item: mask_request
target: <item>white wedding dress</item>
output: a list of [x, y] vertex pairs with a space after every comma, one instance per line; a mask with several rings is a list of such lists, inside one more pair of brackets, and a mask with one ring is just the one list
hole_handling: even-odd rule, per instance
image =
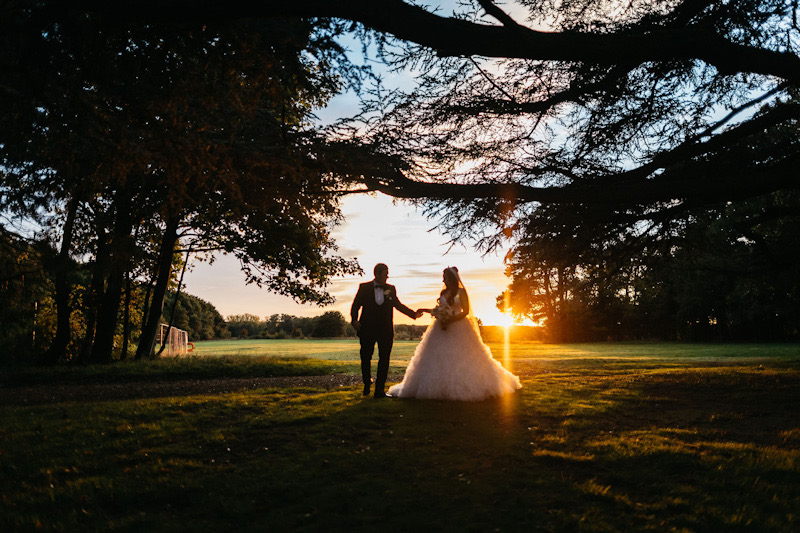
[[[465, 318], [451, 323], [443, 330], [438, 319], [434, 319], [424, 334], [407, 368], [402, 382], [389, 388], [389, 395], [401, 398], [436, 399], [477, 401], [513, 392], [522, 387], [519, 378], [507, 370], [493, 357], [489, 347], [483, 343], [475, 318], [470, 315]], [[451, 315], [461, 311], [460, 298], [456, 296], [450, 308]], [[443, 296], [439, 302], [439, 308], [448, 306]]]

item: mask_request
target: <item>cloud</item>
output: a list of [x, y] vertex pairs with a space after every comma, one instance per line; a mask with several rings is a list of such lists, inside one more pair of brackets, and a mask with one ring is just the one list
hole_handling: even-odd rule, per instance
[[[363, 255], [364, 251], [358, 248], [350, 247], [342, 247], [340, 246], [337, 252], [338, 255], [342, 257], [349, 258], [355, 257], [356, 258]], [[364, 265], [361, 265], [363, 269]]]
[[[412, 269], [404, 270], [401, 277], [408, 278], [418, 278], [427, 279], [433, 277], [440, 277], [443, 268], [436, 264], [429, 264], [430, 268], [416, 269], [418, 268]], [[419, 264], [414, 266], [420, 266]]]

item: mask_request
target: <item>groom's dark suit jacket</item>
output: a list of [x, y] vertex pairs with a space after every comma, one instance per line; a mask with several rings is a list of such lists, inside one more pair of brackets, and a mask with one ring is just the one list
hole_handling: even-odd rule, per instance
[[[397, 309], [411, 318], [416, 318], [415, 312], [401, 303], [397, 297], [395, 287], [387, 284], [384, 290], [384, 304], [378, 305], [375, 300], [375, 283], [371, 281], [359, 285], [358, 291], [351, 307], [351, 319], [354, 321], [358, 320], [362, 326], [359, 336], [369, 338], [392, 338], [394, 334], [393, 325], [393, 310]], [[359, 309], [361, 312], [359, 318]]]

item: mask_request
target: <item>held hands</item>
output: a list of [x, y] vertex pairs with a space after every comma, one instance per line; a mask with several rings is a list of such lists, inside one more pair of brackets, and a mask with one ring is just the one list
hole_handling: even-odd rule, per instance
[[430, 313], [431, 311], [430, 309], [420, 308], [415, 311], [415, 319], [420, 318], [425, 312]]

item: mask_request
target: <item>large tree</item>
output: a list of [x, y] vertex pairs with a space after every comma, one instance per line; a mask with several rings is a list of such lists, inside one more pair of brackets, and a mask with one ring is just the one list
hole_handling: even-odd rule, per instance
[[[398, 122], [394, 139], [418, 155], [479, 160], [504, 154], [515, 157], [513, 161], [496, 160], [476, 172], [461, 173], [480, 186], [448, 186], [404, 180], [420, 173], [393, 174], [385, 169], [370, 186], [398, 196], [451, 198], [506, 197], [525, 202], [577, 202], [601, 205], [608, 210], [643, 204], [747, 195], [796, 184], [787, 173], [791, 157], [776, 162], [769, 170], [749, 168], [732, 176], [708, 176], [702, 164], [705, 154], [718, 155], [720, 147], [762, 129], [796, 119], [796, 106], [779, 106], [765, 118], [742, 120], [753, 106], [767, 98], [776, 101], [800, 82], [800, 59], [794, 51], [798, 38], [797, 3], [782, 0], [738, 1], [640, 1], [623, 4], [602, 0], [547, 1], [529, 0], [510, 5], [520, 14], [515, 19], [488, 0], [473, 1], [472, 8], [448, 17], [401, 0], [332, 2], [316, 0], [207, 3], [200, 6], [178, 1], [117, 3], [112, 8], [95, 1], [75, 2], [66, 10], [109, 11], [140, 21], [254, 17], [323, 17], [353, 20], [378, 33], [378, 42], [399, 45], [382, 57], [400, 66], [414, 63], [422, 81], [420, 89], [393, 117]], [[557, 133], [557, 149], [550, 149], [543, 130], [561, 118], [567, 134]], [[64, 16], [57, 10], [42, 16]]]
[[[378, 190], [396, 197], [422, 200], [456, 237], [469, 235], [487, 238], [481, 244], [493, 247], [542, 204], [582, 209], [591, 219], [631, 227], [642, 222], [659, 230], [663, 221], [682, 217], [695, 207], [798, 187], [796, 142], [774, 148], [733, 152], [731, 148], [766, 130], [797, 127], [798, 105], [787, 100], [800, 82], [800, 60], [794, 50], [798, 44], [797, 3], [782, 0], [684, 1], [641, 0], [624, 4], [605, 0], [523, 0], [503, 6], [484, 0], [462, 3], [462, 11], [448, 14], [400, 0], [332, 2], [317, 0], [208, 2], [200, 6], [177, 0], [168, 2], [115, 3], [113, 8], [96, 1], [79, 2], [41, 14], [56, 19], [70, 12], [101, 12], [118, 20], [122, 12], [128, 21], [209, 20], [213, 18], [311, 18], [353, 21], [365, 37], [372, 38], [385, 61], [398, 68], [412, 67], [419, 81], [415, 90], [392, 99], [381, 94], [382, 115], [356, 131], [355, 139], [370, 156], [349, 162], [352, 190]], [[764, 104], [771, 104], [767, 112], [753, 113]]]
[[[325, 287], [332, 276], [360, 271], [354, 261], [338, 257], [329, 233], [340, 217], [335, 189], [342, 188], [326, 163], [329, 142], [308, 126], [315, 110], [346, 82], [347, 70], [332, 67], [342, 54], [326, 35], [327, 27], [304, 22], [261, 21], [212, 24], [186, 23], [125, 26], [107, 23], [100, 14], [70, 14], [56, 21], [38, 16], [57, 3], [23, 3], [5, 6], [3, 46], [5, 81], [0, 104], [7, 112], [0, 121], [0, 153], [3, 163], [0, 209], [37, 219], [61, 244], [57, 271], [73, 266], [70, 257], [88, 259], [93, 278], [83, 300], [86, 323], [83, 358], [92, 361], [110, 361], [119, 322], [119, 310], [127, 279], [136, 274], [151, 278], [150, 305], [139, 342], [139, 355], [149, 354], [181, 238], [197, 247], [235, 253], [253, 281], [303, 302], [329, 303]], [[68, 321], [59, 320], [59, 333], [47, 360], [63, 359], [70, 334]], [[59, 316], [70, 317], [66, 277], [57, 275]], [[147, 252], [157, 254], [149, 273], [133, 267], [144, 262]]]

